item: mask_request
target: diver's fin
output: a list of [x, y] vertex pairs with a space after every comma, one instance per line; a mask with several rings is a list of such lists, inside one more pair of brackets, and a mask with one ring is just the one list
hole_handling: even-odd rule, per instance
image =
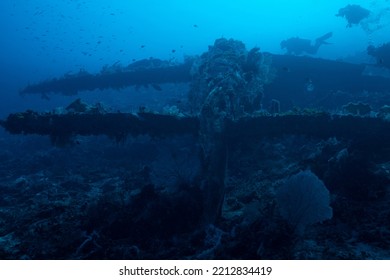
[[326, 40], [332, 37], [333, 33], [331, 32], [329, 32], [324, 35], [316, 39], [316, 45], [329, 44], [331, 44], [325, 41]]

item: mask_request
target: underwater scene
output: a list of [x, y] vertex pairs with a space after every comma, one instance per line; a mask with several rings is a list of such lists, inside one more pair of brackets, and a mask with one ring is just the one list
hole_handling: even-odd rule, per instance
[[0, 6], [0, 259], [84, 259], [105, 260], [131, 259], [144, 260], [243, 259], [293, 260], [390, 259], [390, 0], [341, 1], [169, 0], [94, 1], [88, 0], [3, 0]]

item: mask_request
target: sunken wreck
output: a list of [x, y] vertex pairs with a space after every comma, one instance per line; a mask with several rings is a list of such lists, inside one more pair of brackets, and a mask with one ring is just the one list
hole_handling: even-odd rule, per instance
[[[247, 50], [243, 43], [237, 40], [219, 39], [206, 52], [181, 64], [174, 64], [156, 59], [143, 60], [126, 66], [105, 67], [98, 75], [82, 72], [26, 86], [20, 94], [39, 94], [47, 98], [50, 94], [79, 95], [84, 91], [116, 89], [132, 86], [150, 85], [158, 91], [163, 83], [189, 83], [188, 111], [168, 114], [156, 113], [144, 108], [135, 113], [108, 112], [99, 106], [89, 106], [78, 99], [61, 113], [28, 111], [11, 114], [0, 123], [8, 133], [48, 135], [55, 146], [74, 144], [78, 136], [106, 135], [120, 143], [130, 137], [148, 135], [153, 139], [166, 139], [189, 135], [196, 144], [196, 158], [199, 168], [191, 179], [180, 177], [179, 188], [166, 193], [150, 183], [150, 167], [145, 167], [137, 176], [144, 178], [138, 193], [123, 191], [127, 195], [120, 198], [120, 207], [116, 196], [107, 196], [88, 208], [88, 222], [76, 226], [85, 229], [65, 240], [73, 250], [63, 253], [66, 258], [258, 258], [300, 258], [293, 249], [303, 238], [303, 229], [320, 221], [307, 212], [294, 221], [287, 215], [278, 214], [283, 207], [269, 198], [276, 195], [266, 188], [248, 193], [233, 191], [234, 180], [239, 181], [240, 173], [250, 172], [271, 180], [271, 176], [242, 166], [251, 161], [261, 162], [262, 158], [254, 159], [250, 157], [253, 149], [256, 156], [262, 155], [264, 161], [272, 159], [278, 148], [271, 143], [289, 136], [305, 138], [302, 149], [310, 145], [317, 147], [317, 152], [309, 153], [289, 173], [309, 168], [329, 186], [332, 194], [341, 198], [332, 202], [333, 216], [328, 211], [327, 220], [319, 231], [329, 239], [336, 238], [331, 232], [332, 222], [352, 223], [342, 210], [347, 200], [340, 199], [351, 195], [350, 211], [356, 210], [360, 202], [366, 199], [384, 202], [381, 198], [390, 179], [380, 172], [381, 159], [390, 152], [388, 145], [390, 138], [390, 112], [386, 97], [390, 86], [390, 78], [367, 74], [367, 66], [303, 56], [275, 55], [260, 52], [258, 48]], [[173, 252], [170, 248], [174, 235], [180, 236], [181, 240], [190, 240], [189, 247]], [[352, 191], [356, 171], [378, 184], [368, 186], [358, 185]], [[335, 258], [335, 250], [321, 253], [323, 258]], [[268, 139], [261, 149], [255, 144], [262, 139]], [[331, 159], [323, 155], [330, 150], [334, 153]], [[153, 239], [161, 240], [153, 246], [148, 242]], [[116, 252], [106, 249], [116, 243]], [[123, 240], [132, 245], [128, 247], [122, 244]], [[266, 163], [258, 164], [267, 170]], [[320, 209], [314, 208], [312, 213], [316, 214]], [[235, 173], [235, 177], [229, 177], [228, 173]]]

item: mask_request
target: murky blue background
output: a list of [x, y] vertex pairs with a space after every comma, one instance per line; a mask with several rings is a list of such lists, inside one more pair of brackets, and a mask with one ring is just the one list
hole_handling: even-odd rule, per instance
[[[360, 56], [369, 44], [379, 45], [390, 40], [390, 4], [387, 0], [375, 1], [344, 1], [319, 0], [315, 1], [299, 0], [294, 1], [286, 0], [261, 1], [249, 0], [123, 0], [57, 0], [2, 0], [0, 4], [0, 118], [11, 112], [28, 109], [44, 109], [59, 106], [64, 102], [64, 97], [54, 97], [50, 101], [42, 100], [37, 96], [20, 97], [18, 91], [29, 83], [36, 83], [49, 78], [58, 77], [68, 72], [77, 73], [81, 68], [93, 73], [99, 71], [103, 65], [119, 62], [126, 66], [134, 60], [152, 57], [182, 61], [184, 56], [200, 54], [219, 37], [240, 39], [250, 48], [258, 45], [263, 52], [282, 53], [280, 42], [285, 39], [296, 36], [313, 40], [329, 31], [333, 31], [333, 37], [328, 40], [331, 44], [320, 48], [317, 56], [332, 59], [343, 59], [356, 56], [364, 62], [364, 55]], [[335, 16], [339, 9], [348, 4], [358, 4], [372, 11], [372, 15], [364, 24], [347, 28], [347, 20]]]

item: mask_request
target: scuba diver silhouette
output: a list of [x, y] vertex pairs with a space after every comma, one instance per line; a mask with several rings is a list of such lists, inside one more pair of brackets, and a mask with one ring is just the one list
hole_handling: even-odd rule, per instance
[[300, 55], [304, 53], [313, 55], [316, 54], [320, 46], [324, 44], [330, 44], [325, 41], [331, 37], [332, 37], [333, 33], [329, 32], [324, 35], [320, 37], [315, 40], [314, 44], [312, 44], [311, 40], [307, 39], [303, 39], [298, 37], [293, 37], [286, 40], [283, 40], [280, 44], [281, 48], [287, 50], [287, 54], [294, 55]]

